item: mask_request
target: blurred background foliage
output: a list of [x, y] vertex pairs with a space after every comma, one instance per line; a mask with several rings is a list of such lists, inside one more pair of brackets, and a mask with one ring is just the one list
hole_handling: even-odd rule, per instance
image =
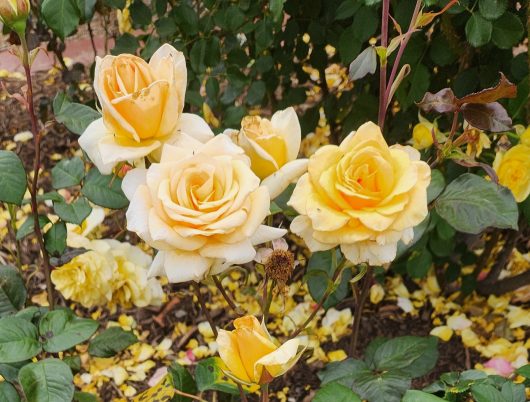
[[[117, 14], [120, 26], [112, 53], [134, 53], [147, 60], [162, 43], [170, 43], [185, 54], [188, 64], [187, 109], [207, 114], [207, 119], [217, 132], [229, 127], [238, 128], [242, 117], [257, 110], [272, 111], [296, 105], [301, 120], [303, 136], [314, 131], [324, 116], [329, 128], [330, 142], [335, 142], [367, 120], [377, 120], [378, 76], [374, 75], [353, 83], [347, 81], [347, 66], [361, 51], [375, 41], [380, 28], [380, 0], [243, 0], [239, 1], [221, 0], [44, 0], [40, 5], [40, 11], [54, 38], [62, 39], [74, 33], [79, 24], [89, 23], [95, 13], [101, 14], [106, 24], [115, 24]], [[518, 86], [519, 96], [504, 103], [515, 123], [526, 123], [528, 88], [528, 54], [523, 42], [528, 35], [525, 25], [528, 2], [507, 0], [462, 0], [438, 19], [427, 30], [415, 33], [405, 51], [402, 62], [410, 64], [412, 71], [404, 80], [396, 95], [387, 127], [387, 137], [391, 143], [410, 139], [412, 126], [418, 121], [418, 110], [414, 103], [420, 100], [426, 91], [434, 92], [449, 86], [459, 96], [493, 85], [498, 79], [500, 70]], [[411, 0], [396, 0], [391, 2], [391, 13], [404, 32], [407, 28], [416, 2]], [[440, 10], [448, 0], [423, 0], [428, 10]], [[398, 35], [394, 25], [393, 36]]]

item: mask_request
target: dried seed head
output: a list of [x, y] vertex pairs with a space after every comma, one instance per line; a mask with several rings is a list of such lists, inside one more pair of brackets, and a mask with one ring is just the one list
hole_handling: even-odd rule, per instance
[[294, 255], [290, 251], [277, 249], [273, 251], [269, 258], [265, 262], [264, 267], [268, 277], [275, 281], [279, 284], [285, 285], [292, 273], [294, 269], [295, 264]]

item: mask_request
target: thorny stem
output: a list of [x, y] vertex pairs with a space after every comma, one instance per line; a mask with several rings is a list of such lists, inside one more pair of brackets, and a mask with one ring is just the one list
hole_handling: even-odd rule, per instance
[[246, 395], [241, 384], [239, 383], [237, 383], [238, 389], [239, 389], [240, 397], [242, 402], [248, 402], [247, 396]]
[[[398, 52], [391, 71], [382, 101], [383, 101], [383, 106], [382, 119], [380, 116], [379, 122], [382, 130], [384, 126], [384, 118], [386, 114], [388, 101], [389, 99], [391, 89], [399, 67], [402, 56], [410, 38], [414, 30], [417, 18], [419, 14], [421, 8], [422, 0], [417, 0], [410, 24], [407, 32], [406, 32], [402, 42], [399, 47]], [[384, 8], [383, 11], [384, 14]]]
[[268, 384], [264, 384], [261, 388], [262, 393], [261, 396], [261, 402], [269, 402], [269, 388]]
[[228, 294], [224, 288], [221, 281], [216, 275], [212, 275], [213, 280], [216, 286], [227, 303], [230, 307], [237, 315], [241, 315], [239, 311], [239, 309], [233, 300]]
[[[297, 336], [309, 325], [330, 295], [333, 291], [334, 287], [329, 285], [324, 294], [317, 305], [313, 310], [309, 316], [302, 325], [297, 328], [294, 333], [290, 335], [289, 340]], [[336, 269], [332, 278], [333, 285], [339, 277], [343, 270], [346, 264], [346, 258], [341, 263]]]
[[31, 122], [31, 130], [33, 135], [35, 152], [33, 168], [34, 174], [30, 188], [31, 202], [31, 206], [34, 222], [34, 228], [42, 256], [42, 260], [46, 282], [48, 302], [50, 310], [54, 310], [54, 294], [53, 285], [51, 281], [51, 268], [49, 262], [49, 256], [45, 246], [43, 235], [39, 224], [38, 201], [37, 203], [38, 182], [41, 163], [40, 149], [41, 133], [37, 125], [37, 120], [34, 108], [32, 82], [29, 58], [29, 51], [24, 33], [19, 35], [22, 47], [23, 67], [26, 75], [27, 85], [27, 108]]
[[[386, 109], [386, 101], [384, 95], [386, 91], [387, 67], [387, 61], [385, 57], [385, 61], [381, 63], [380, 72], [379, 102], [378, 124], [382, 128], [384, 124], [385, 115]], [[386, 48], [388, 44], [388, 28], [389, 12], [390, 0], [383, 0], [382, 19], [382, 27], [381, 42], [381, 46]]]
[[368, 271], [363, 279], [363, 283], [360, 295], [357, 302], [355, 309], [353, 321], [353, 328], [350, 349], [350, 357], [353, 357], [356, 351], [357, 347], [358, 339], [362, 317], [363, 308], [369, 294], [370, 289], [373, 281], [373, 269], [368, 268]]
[[200, 290], [200, 283], [193, 281], [192, 282], [192, 283], [194, 287], [196, 295], [200, 304], [202, 312], [206, 316], [207, 320], [209, 323], [215, 338], [217, 338], [218, 334], [217, 328], [216, 327], [213, 321], [209, 311], [206, 306], [205, 302]]

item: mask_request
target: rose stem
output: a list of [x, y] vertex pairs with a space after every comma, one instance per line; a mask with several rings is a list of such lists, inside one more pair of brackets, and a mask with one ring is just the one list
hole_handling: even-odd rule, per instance
[[201, 402], [208, 402], [204, 399], [202, 399], [202, 398], [195, 395], [190, 394], [179, 390], [175, 388], [174, 387], [174, 392], [179, 395], [184, 397], [188, 398]]
[[206, 317], [209, 323], [215, 338], [217, 338], [218, 334], [217, 328], [213, 322], [212, 318], [209, 311], [206, 306], [205, 302], [200, 290], [200, 285], [198, 282], [192, 281], [192, 283], [195, 289], [195, 291], [203, 313]]
[[382, 130], [384, 126], [384, 119], [386, 114], [388, 102], [392, 85], [397, 73], [402, 55], [414, 30], [417, 18], [421, 8], [422, 0], [417, 0], [410, 24], [407, 32], [406, 32], [402, 42], [401, 42], [396, 58], [392, 67], [391, 73], [389, 78], [383, 98], [383, 106], [382, 119], [380, 113], [380, 118], [379, 123]]
[[241, 315], [238, 308], [235, 303], [232, 299], [228, 294], [224, 288], [221, 281], [216, 275], [212, 275], [213, 280], [217, 288], [220, 292], [223, 297], [233, 311], [239, 316]]
[[43, 235], [39, 223], [38, 205], [37, 201], [38, 183], [40, 168], [40, 151], [41, 133], [37, 126], [37, 120], [34, 109], [32, 82], [29, 59], [29, 52], [24, 32], [18, 35], [21, 42], [23, 54], [23, 65], [27, 82], [27, 109], [31, 122], [31, 130], [33, 135], [35, 152], [33, 169], [34, 171], [34, 177], [30, 187], [31, 205], [34, 223], [34, 228], [42, 256], [42, 260], [46, 282], [48, 303], [50, 311], [54, 309], [54, 294], [53, 285], [51, 281], [51, 268], [49, 262], [49, 256], [45, 246]]
[[357, 349], [358, 337], [360, 329], [363, 309], [366, 301], [369, 294], [369, 291], [373, 281], [373, 269], [368, 268], [366, 275], [363, 279], [363, 283], [360, 295], [357, 299], [357, 303], [354, 314], [353, 323], [353, 328], [350, 349], [350, 357], [353, 357]]
[[[275, 285], [275, 281], [271, 281], [271, 284], [268, 290], [267, 297], [265, 304], [263, 315], [263, 320], [266, 324], [268, 318], [273, 296], [273, 290]], [[268, 282], [267, 281], [266, 286], [268, 286]]]
[[10, 217], [10, 226], [15, 244], [16, 250], [16, 261], [17, 267], [21, 273], [22, 270], [21, 253], [21, 249], [20, 240], [17, 240], [17, 232], [18, 232], [16, 224], [16, 206], [12, 204], [6, 204], [6, 207], [9, 213]]
[[248, 402], [248, 400], [244, 391], [243, 388], [240, 383], [237, 383], [238, 388], [240, 393], [240, 397], [242, 401], [243, 402]]
[[[324, 294], [317, 305], [313, 310], [309, 316], [302, 325], [297, 328], [294, 333], [290, 335], [289, 339], [293, 338], [300, 334], [312, 321], [327, 299], [332, 292], [334, 287], [329, 285]], [[340, 264], [336, 269], [333, 276], [332, 281], [334, 283], [340, 275], [342, 271], [346, 264], [347, 259], [343, 259], [343, 260]]]
[[[378, 123], [382, 130], [384, 125], [384, 121], [386, 109], [386, 101], [385, 96], [386, 90], [387, 68], [387, 61], [385, 57], [385, 61], [381, 63], [380, 70], [379, 102]], [[381, 46], [386, 48], [388, 44], [388, 28], [389, 12], [390, 0], [383, 0], [382, 17], [382, 21]]]
[[268, 384], [263, 384], [261, 388], [262, 392], [261, 398], [261, 402], [269, 402], [269, 388]]

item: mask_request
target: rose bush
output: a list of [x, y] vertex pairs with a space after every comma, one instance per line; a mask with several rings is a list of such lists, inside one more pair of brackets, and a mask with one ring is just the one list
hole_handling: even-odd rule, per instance
[[355, 264], [365, 262], [371, 265], [380, 265], [390, 262], [395, 258], [398, 241], [407, 243], [413, 239], [413, 228], [427, 216], [427, 187], [430, 181], [430, 169], [414, 148], [397, 145], [389, 147], [384, 139], [378, 126], [369, 121], [343, 140], [340, 146], [328, 145], [321, 148], [309, 159], [308, 172], [299, 179], [289, 203], [300, 214], [292, 221], [290, 229], [303, 238], [310, 251], [328, 250], [339, 245], [346, 258]]
[[262, 221], [269, 214], [270, 198], [267, 188], [260, 185], [260, 180], [251, 170], [249, 160], [242, 149], [234, 144], [226, 135], [221, 134], [204, 144], [190, 138], [182, 138], [177, 147], [165, 144], [160, 162], [152, 164], [148, 169], [134, 169], [127, 174], [123, 182], [123, 190], [131, 202], [127, 211], [127, 227], [138, 234], [147, 244], [159, 250], [151, 266], [150, 275], [166, 275], [170, 282], [198, 281], [209, 275], [219, 273], [232, 266], [252, 261], [256, 253], [253, 246], [282, 237], [287, 230], [262, 225]]

